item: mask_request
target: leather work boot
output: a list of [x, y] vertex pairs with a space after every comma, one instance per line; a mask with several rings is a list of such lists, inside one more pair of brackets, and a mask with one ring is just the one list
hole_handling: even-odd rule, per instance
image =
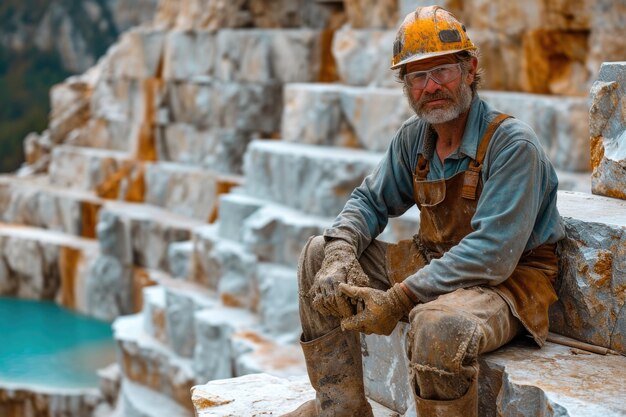
[[310, 342], [301, 342], [310, 381], [316, 392], [316, 398], [303, 404], [295, 410], [281, 417], [373, 417], [373, 413], [364, 393], [360, 340], [358, 332], [343, 332], [339, 327], [327, 334]]
[[420, 417], [478, 417], [478, 381], [475, 377], [467, 391], [461, 398], [453, 400], [429, 400], [423, 399], [415, 395], [417, 415]]

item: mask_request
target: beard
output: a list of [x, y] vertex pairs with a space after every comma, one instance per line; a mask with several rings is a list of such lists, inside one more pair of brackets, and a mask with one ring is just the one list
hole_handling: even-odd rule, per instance
[[[430, 124], [439, 124], [448, 122], [457, 118], [470, 107], [473, 96], [471, 87], [462, 81], [456, 90], [451, 93], [441, 90], [431, 94], [424, 92], [418, 101], [415, 99], [405, 84], [404, 91], [411, 107], [418, 117]], [[441, 107], [430, 109], [425, 106], [426, 102], [438, 99], [447, 99], [452, 102]]]

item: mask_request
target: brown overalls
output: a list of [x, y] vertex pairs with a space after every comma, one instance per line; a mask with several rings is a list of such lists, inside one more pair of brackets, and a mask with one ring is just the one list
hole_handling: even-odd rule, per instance
[[[430, 302], [418, 305], [411, 311], [408, 356], [411, 363], [412, 382], [417, 395], [423, 399], [442, 400], [454, 400], [476, 389], [477, 359], [479, 354], [491, 351], [507, 343], [525, 328], [541, 346], [548, 333], [548, 306], [557, 299], [553, 287], [558, 271], [555, 244], [539, 246], [523, 254], [511, 276], [497, 287], [480, 286], [457, 290]], [[374, 239], [358, 260], [369, 278], [371, 287], [383, 290], [415, 273], [432, 259], [440, 257], [471, 231], [471, 220], [475, 212], [482, 188], [481, 172], [483, 160], [493, 133], [508, 116], [500, 114], [490, 125], [480, 143], [475, 160], [470, 162], [469, 169], [446, 180], [427, 181], [428, 163], [420, 154], [414, 178], [413, 192], [416, 203], [420, 209], [420, 230], [414, 239], [391, 245]], [[311, 301], [307, 295], [324, 257], [324, 237], [310, 239], [302, 253], [299, 270], [300, 290], [300, 309], [304, 341], [310, 341], [330, 332], [340, 324], [339, 319], [321, 315], [311, 308]]]

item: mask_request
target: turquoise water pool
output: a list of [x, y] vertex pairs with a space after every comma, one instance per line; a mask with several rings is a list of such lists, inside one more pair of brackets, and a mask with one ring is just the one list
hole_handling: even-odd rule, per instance
[[110, 324], [80, 315], [59, 307], [54, 302], [24, 300], [0, 297], [0, 380], [15, 383], [23, 383], [60, 388], [82, 388], [99, 386], [96, 370], [115, 362], [115, 349]]

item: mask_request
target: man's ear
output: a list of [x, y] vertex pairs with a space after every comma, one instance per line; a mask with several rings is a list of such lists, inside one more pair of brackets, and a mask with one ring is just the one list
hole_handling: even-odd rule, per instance
[[475, 75], [477, 71], [478, 61], [476, 57], [472, 57], [470, 61], [470, 68], [468, 72], [467, 78], [467, 82], [469, 86], [474, 80]]

